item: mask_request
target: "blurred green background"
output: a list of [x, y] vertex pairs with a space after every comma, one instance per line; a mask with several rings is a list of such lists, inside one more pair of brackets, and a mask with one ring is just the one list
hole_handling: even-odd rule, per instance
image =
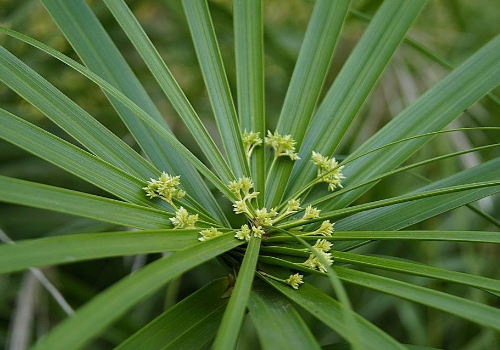
[[[391, 297], [348, 286], [354, 309], [402, 342], [448, 349], [500, 349], [500, 337], [493, 332], [448, 315]], [[500, 32], [500, 6], [497, 0], [430, 0], [409, 34], [456, 66]], [[338, 156], [347, 155], [449, 72], [403, 42], [344, 142]], [[217, 131], [180, 2], [175, 0], [137, 0], [128, 2], [210, 131], [218, 142]], [[266, 110], [269, 129], [274, 129], [314, 2], [303, 0], [265, 0], [264, 5], [265, 25]], [[11, 350], [14, 337], [39, 338], [66, 315], [29, 273], [0, 276], [0, 346]], [[132, 138], [99, 88], [84, 77], [45, 54], [15, 40], [1, 36], [0, 43], [33, 68], [110, 129], [138, 150]], [[395, 256], [451, 269], [500, 279], [500, 249], [493, 245], [429, 242], [378, 242], [363, 248], [366, 252]], [[99, 260], [43, 270], [75, 309], [116, 281], [159, 255]], [[188, 273], [136, 307], [92, 345], [91, 349], [110, 349], [173, 304], [188, 295], [215, 276], [222, 276], [225, 272], [214, 262]], [[0, 204], [0, 227], [14, 240], [83, 232], [92, 232], [117, 229], [111, 225], [42, 210]], [[143, 62], [103, 4], [97, 0], [89, 3], [153, 99], [179, 139], [198, 155], [202, 156], [185, 127], [161, 92]], [[0, 141], [0, 174], [106, 196], [101, 190], [7, 143]], [[38, 0], [0, 0], [0, 23], [40, 40], [76, 59], [75, 54]], [[382, 182], [360, 200], [367, 201], [397, 195], [426, 184], [418, 175], [436, 180], [500, 155], [497, 149], [431, 164]], [[478, 131], [465, 134], [455, 133], [437, 137], [407, 162], [411, 163], [457, 150], [498, 142], [499, 136]], [[235, 82], [231, 0], [209, 1], [229, 80], [234, 94]], [[495, 230], [493, 226], [467, 208], [461, 208], [411, 227], [420, 229]], [[75, 142], [45, 117], [0, 82], [0, 106], [71, 142]], [[347, 19], [326, 84], [330, 85], [367, 26], [366, 22], [351, 15]], [[500, 126], [500, 107], [485, 99], [459, 117], [452, 127]], [[406, 280], [500, 307], [499, 299], [480, 291], [407, 275]], [[308, 315], [303, 315], [322, 345], [339, 341], [339, 337]], [[250, 322], [246, 319], [240, 349], [259, 349], [258, 340]], [[500, 199], [498, 195], [473, 204], [498, 219]], [[381, 1], [352, 1], [352, 8], [373, 15]], [[327, 282], [318, 280], [319, 285], [328, 290]]]

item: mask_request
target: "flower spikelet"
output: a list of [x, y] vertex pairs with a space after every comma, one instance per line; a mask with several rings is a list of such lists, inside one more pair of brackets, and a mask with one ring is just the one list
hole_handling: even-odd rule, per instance
[[250, 159], [253, 152], [254, 148], [261, 145], [262, 144], [262, 140], [260, 137], [260, 133], [258, 132], [248, 132], [245, 130], [242, 134], [242, 139], [245, 150], [246, 155], [248, 159]]
[[320, 218], [319, 217], [321, 211], [318, 209], [310, 205], [308, 206], [307, 206], [304, 212], [304, 214], [302, 218], [302, 220], [308, 220]]
[[269, 130], [267, 136], [265, 139], [265, 144], [271, 147], [275, 150], [275, 157], [288, 156], [291, 160], [295, 161], [300, 159], [297, 153], [295, 153], [295, 148], [296, 142], [291, 135], [280, 135], [278, 132], [272, 133]]
[[334, 157], [330, 157], [324, 156], [314, 151], [312, 153], [312, 162], [318, 167], [317, 176], [321, 182], [325, 182], [328, 183], [328, 190], [332, 191], [337, 188], [343, 188], [341, 181], [345, 178], [342, 173], [344, 166], [340, 166]]
[[289, 278], [284, 281], [292, 287], [292, 288], [297, 289], [299, 288], [299, 285], [304, 283], [303, 280], [303, 275], [296, 273], [297, 274], [290, 275]]
[[206, 241], [213, 238], [217, 237], [223, 234], [223, 233], [219, 231], [215, 228], [214, 227], [210, 227], [210, 228], [202, 230], [200, 232], [201, 237], [198, 238], [199, 241]]
[[198, 214], [190, 215], [189, 214], [187, 210], [181, 206], [175, 213], [175, 217], [169, 219], [174, 225], [174, 227], [178, 229], [185, 228], [194, 228], [196, 223], [198, 220]]
[[153, 198], [158, 197], [166, 201], [172, 205], [173, 199], [179, 200], [183, 198], [187, 194], [183, 190], [178, 187], [180, 184], [180, 176], [172, 176], [166, 173], [167, 172], [163, 172], [157, 180], [151, 178], [147, 186], [143, 188], [149, 198]]
[[261, 226], [253, 226], [252, 228], [252, 232], [255, 238], [261, 238], [262, 236], [265, 232], [262, 228]]
[[334, 224], [336, 223], [331, 223], [330, 220], [324, 220], [321, 225], [317, 230], [312, 233], [322, 235], [327, 237], [331, 237], [334, 230]]
[[240, 240], [244, 240], [248, 242], [250, 240], [251, 234], [252, 232], [247, 224], [245, 224], [241, 226], [241, 229], [236, 232], [235, 237]]
[[278, 214], [276, 210], [276, 209], [273, 208], [268, 212], [267, 208], [263, 207], [265, 208], [255, 210], [255, 214], [256, 218], [260, 225], [269, 226], [271, 226], [273, 222], [272, 219]]

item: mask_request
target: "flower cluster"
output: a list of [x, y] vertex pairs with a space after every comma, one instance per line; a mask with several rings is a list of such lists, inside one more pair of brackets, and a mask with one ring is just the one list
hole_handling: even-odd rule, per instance
[[260, 133], [258, 132], [248, 132], [245, 130], [246, 131], [242, 133], [242, 139], [247, 159], [250, 159], [253, 152], [254, 148], [261, 145], [262, 144], [262, 140], [260, 137]]
[[180, 182], [180, 176], [172, 176], [163, 171], [158, 180], [151, 178], [147, 186], [143, 188], [149, 198], [160, 198], [165, 201], [169, 203], [175, 209], [177, 209], [172, 200], [180, 200], [187, 194], [183, 190], [179, 188]]
[[252, 214], [249, 208], [251, 200], [256, 198], [260, 192], [249, 192], [253, 189], [254, 185], [251, 179], [247, 177], [242, 177], [237, 181], [233, 181], [229, 183], [228, 187], [231, 192], [235, 195], [237, 199], [233, 205], [233, 209], [236, 214], [246, 214], [252, 217]]
[[316, 165], [318, 169], [317, 176], [321, 182], [325, 182], [328, 183], [328, 190], [332, 191], [337, 188], [342, 188], [341, 181], [345, 178], [342, 174], [342, 170], [345, 166], [340, 166], [334, 157], [330, 157], [324, 156], [319, 153], [313, 151], [311, 161]]
[[292, 288], [297, 289], [299, 288], [299, 285], [304, 283], [303, 280], [303, 275], [296, 273], [297, 274], [290, 275], [288, 279], [285, 280], [285, 283], [289, 284]]
[[269, 130], [266, 138], [265, 136], [265, 144], [271, 147], [275, 150], [275, 158], [282, 156], [288, 156], [291, 160], [295, 161], [300, 159], [298, 155], [295, 150], [296, 141], [289, 135], [280, 135], [278, 132], [272, 133]]
[[201, 237], [198, 238], [199, 241], [205, 241], [222, 235], [223, 233], [213, 227], [210, 227], [210, 228], [202, 230], [200, 232]]
[[308, 206], [307, 206], [301, 219], [302, 220], [306, 221], [308, 220], [320, 218], [319, 217], [321, 211], [318, 209], [310, 205]]
[[[333, 262], [330, 251], [332, 245], [333, 244], [324, 239], [318, 239], [314, 246], [313, 246], [322, 257], [327, 261], [330, 266]], [[316, 254], [312, 253], [306, 261], [301, 264], [312, 269], [318, 269], [319, 271], [326, 272], [327, 270], [321, 260]]]
[[190, 215], [186, 209], [181, 206], [175, 213], [175, 217], [171, 218], [170, 219], [170, 220], [173, 224], [175, 228], [179, 229], [186, 228], [194, 228], [196, 223], [198, 220], [198, 214]]
[[263, 226], [252, 226], [250, 229], [250, 225], [245, 224], [241, 226], [240, 230], [236, 231], [235, 238], [236, 238], [240, 240], [244, 240], [248, 242], [253, 235], [256, 238], [261, 238], [262, 236], [265, 232], [262, 227]]

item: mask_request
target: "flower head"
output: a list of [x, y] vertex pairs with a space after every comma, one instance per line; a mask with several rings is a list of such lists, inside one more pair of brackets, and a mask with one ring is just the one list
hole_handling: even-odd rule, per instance
[[[312, 269], [316, 269], [323, 272], [326, 272], [327, 270], [326, 268], [318, 257], [314, 254], [310, 254], [309, 258], [303, 263], [303, 265]], [[332, 265], [333, 261], [331, 257], [331, 253], [328, 253], [321, 250], [317, 252], [322, 255], [325, 258], [329, 265]]]
[[299, 285], [304, 283], [303, 280], [303, 276], [297, 273], [293, 275], [290, 275], [288, 279], [287, 279], [284, 281], [292, 287], [292, 288], [297, 289], [299, 288]]
[[333, 244], [328, 241], [324, 239], [318, 239], [316, 243], [312, 246], [318, 250], [325, 252], [329, 252]]
[[248, 213], [248, 209], [246, 201], [242, 200], [237, 200], [233, 205], [233, 211], [237, 214], [239, 214]]
[[180, 184], [180, 176], [172, 176], [166, 173], [167, 172], [163, 172], [157, 180], [151, 178], [147, 186], [143, 188], [149, 198], [153, 198], [158, 197], [166, 201], [171, 204], [173, 204], [173, 199], [179, 200], [183, 198], [187, 194], [183, 190], [178, 187]]
[[261, 226], [253, 226], [252, 228], [252, 232], [255, 238], [261, 238], [262, 236], [265, 232], [262, 228]]
[[310, 205], [308, 206], [307, 206], [304, 212], [304, 214], [302, 218], [302, 220], [318, 219], [321, 211], [318, 209]]
[[184, 228], [194, 228], [196, 223], [198, 220], [198, 214], [193, 215], [189, 215], [188, 211], [184, 208], [182, 206], [175, 212], [175, 217], [169, 219], [174, 225], [174, 227], [179, 229]]
[[245, 150], [246, 155], [249, 160], [255, 147], [259, 146], [262, 144], [262, 140], [260, 137], [260, 133], [258, 132], [248, 132], [245, 130], [246, 131], [242, 133], [242, 139]]
[[320, 227], [315, 231], [312, 233], [318, 234], [329, 237], [333, 235], [332, 234], [334, 230], [334, 223], [332, 223], [328, 220], [324, 220], [326, 221], [323, 221]]
[[344, 166], [340, 166], [334, 157], [330, 157], [324, 156], [314, 151], [312, 153], [312, 161], [318, 168], [317, 176], [321, 182], [325, 182], [328, 183], [328, 190], [332, 191], [337, 188], [342, 188], [341, 181], [345, 178], [342, 173]]
[[265, 144], [271, 147], [275, 150], [275, 157], [284, 156], [288, 156], [292, 160], [298, 160], [300, 159], [297, 153], [295, 153], [295, 148], [296, 142], [291, 135], [280, 135], [278, 132], [272, 133], [269, 130], [267, 136], [265, 139]]
[[247, 242], [249, 241], [251, 236], [251, 232], [252, 232], [247, 224], [245, 224], [241, 226], [241, 229], [236, 232], [235, 237], [240, 240], [246, 240]]
[[255, 210], [255, 215], [257, 220], [260, 225], [269, 226], [271, 226], [273, 222], [273, 218], [277, 216], [278, 213], [275, 208], [273, 208], [268, 212], [267, 208], [263, 207], [263, 208]]
[[205, 241], [214, 238], [223, 234], [223, 233], [219, 231], [215, 228], [214, 227], [210, 227], [210, 228], [202, 230], [200, 232], [201, 237], [198, 238], [199, 241]]

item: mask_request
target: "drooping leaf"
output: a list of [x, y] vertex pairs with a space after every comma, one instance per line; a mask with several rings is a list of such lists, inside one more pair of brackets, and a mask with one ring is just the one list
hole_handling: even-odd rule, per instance
[[98, 233], [91, 233], [75, 234], [30, 240], [16, 241], [15, 245], [4, 244], [0, 245], [0, 273], [6, 273], [18, 271], [32, 267], [40, 267], [77, 262], [85, 260], [130, 255], [176, 251], [198, 243], [199, 229], [183, 230], [171, 229], [169, 230], [143, 231], [129, 231]]
[[[331, 328], [342, 337], [348, 337], [351, 333], [347, 328], [342, 314], [343, 309], [340, 303], [323, 292], [306, 282], [297, 291], [281, 283], [270, 279], [264, 279], [281, 293], [291, 300], [297, 305], [305, 310]], [[361, 345], [368, 349], [398, 349], [403, 350], [405, 348], [390, 336], [359, 315], [355, 315], [357, 325], [361, 339]], [[279, 269], [272, 269], [273, 274], [279, 273]]]
[[143, 229], [158, 229], [172, 227], [169, 218], [173, 215], [163, 210], [159, 210], [79, 192], [12, 178], [0, 176], [0, 202], [4, 202], [50, 210], [125, 226]]
[[416, 285], [347, 268], [341, 267], [335, 267], [336, 271], [341, 279], [345, 282], [354, 284], [411, 301], [419, 303], [460, 317], [489, 328], [496, 330], [500, 330], [500, 311], [496, 308], [463, 298]]
[[67, 319], [60, 324], [38, 343], [33, 348], [37, 350], [53, 350], [80, 349], [134, 305], [156, 291], [170, 280], [200, 264], [209, 260], [224, 252], [234, 248], [242, 243], [230, 235], [224, 235], [179, 251], [169, 257], [161, 259], [124, 278], [103, 292], [79, 309], [73, 317]]

